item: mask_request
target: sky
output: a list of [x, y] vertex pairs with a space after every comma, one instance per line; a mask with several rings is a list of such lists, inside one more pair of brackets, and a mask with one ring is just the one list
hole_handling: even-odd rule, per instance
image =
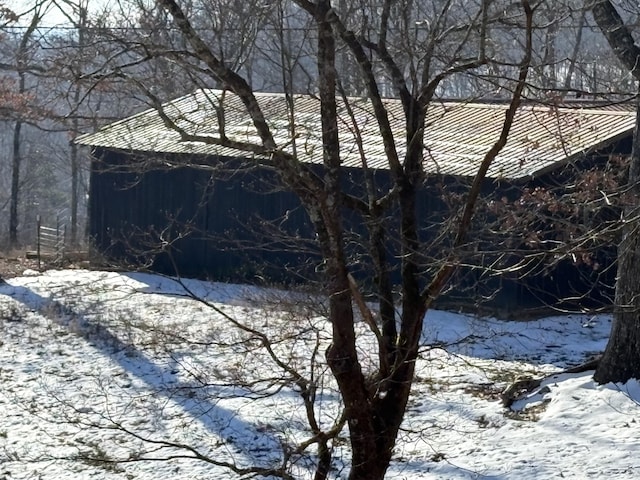
[[[71, 13], [72, 9], [59, 0], [54, 3], [52, 1], [46, 11], [45, 17], [42, 23], [42, 27], [63, 27], [71, 25], [65, 15], [61, 12], [60, 8], [63, 8], [67, 13]], [[19, 14], [27, 12], [37, 3], [32, 0], [8, 0], [7, 6], [12, 9], [15, 13]], [[108, 4], [108, 0], [83, 0], [89, 4], [89, 11], [97, 11], [106, 4]], [[18, 23], [23, 26], [29, 23], [31, 15], [27, 15]]]
[[[14, 12], [19, 15], [24, 14], [19, 23], [21, 25], [27, 25], [33, 15], [27, 13], [34, 6], [35, 2], [28, 0], [9, 0], [8, 5]], [[67, 25], [68, 21], [56, 6], [51, 6], [46, 11], [45, 20], [42, 22], [44, 27], [49, 27]]]

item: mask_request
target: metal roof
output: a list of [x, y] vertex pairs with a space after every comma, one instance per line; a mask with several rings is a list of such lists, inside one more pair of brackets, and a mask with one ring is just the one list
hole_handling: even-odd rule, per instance
[[[606, 106], [584, 103], [568, 106], [523, 105], [519, 108], [507, 143], [489, 169], [488, 178], [521, 179], [535, 177], [585, 153], [602, 147], [629, 133], [634, 128], [635, 112], [615, 106]], [[425, 172], [465, 176], [473, 176], [487, 151], [498, 138], [501, 131], [507, 104], [455, 102], [442, 102], [429, 105], [425, 133]], [[243, 151], [202, 142], [181, 141], [180, 133], [166, 126], [156, 110], [149, 110], [108, 125], [93, 133], [82, 135], [76, 139], [77, 144], [129, 151], [189, 154], [229, 157], [245, 157], [251, 155]], [[260, 144], [260, 139], [241, 101], [233, 93], [203, 89], [164, 104], [164, 110], [176, 125], [188, 133], [219, 138], [219, 111], [223, 111], [225, 136], [232, 140]], [[256, 97], [271, 127], [277, 143], [286, 151], [295, 153], [300, 162], [322, 163], [322, 148], [319, 99], [308, 95], [294, 95], [293, 122], [284, 94], [256, 93]], [[339, 101], [341, 152], [344, 166], [358, 168], [363, 165], [356, 142], [356, 127], [362, 137], [367, 164], [370, 168], [385, 169], [388, 165], [380, 133], [368, 99], [348, 99], [353, 116], [349, 115], [343, 102]], [[400, 101], [386, 98], [385, 103], [401, 159], [405, 150], [404, 115]]]

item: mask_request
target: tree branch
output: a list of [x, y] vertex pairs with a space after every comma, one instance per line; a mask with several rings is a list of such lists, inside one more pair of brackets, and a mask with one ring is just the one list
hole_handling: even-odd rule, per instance
[[520, 65], [518, 81], [508, 108], [505, 113], [505, 118], [499, 138], [485, 156], [479, 168], [467, 197], [462, 217], [459, 224], [454, 242], [452, 253], [430, 283], [423, 291], [421, 295], [422, 301], [427, 309], [442, 290], [457, 268], [455, 260], [456, 250], [463, 244], [466, 239], [479, 195], [488, 170], [491, 164], [506, 144], [510, 130], [521, 102], [521, 97], [526, 85], [532, 57], [532, 49], [533, 11], [528, 0], [523, 0], [522, 4], [525, 11], [527, 27], [526, 32], [525, 55]]

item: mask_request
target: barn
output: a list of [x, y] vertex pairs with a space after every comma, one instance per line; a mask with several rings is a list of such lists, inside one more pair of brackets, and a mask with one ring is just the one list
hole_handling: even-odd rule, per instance
[[[259, 138], [239, 99], [228, 91], [201, 89], [163, 105], [161, 112], [153, 108], [76, 138], [77, 144], [91, 147], [92, 155], [88, 233], [95, 252], [105, 259], [174, 275], [230, 281], [290, 283], [311, 281], [318, 269], [319, 258], [310, 223], [296, 196], [284, 189], [267, 156], [215, 144], [208, 140], [220, 138], [259, 144]], [[589, 167], [605, 168], [611, 158], [629, 155], [636, 113], [624, 106], [591, 102], [554, 104], [522, 104], [506, 146], [491, 166], [484, 187], [487, 198], [514, 200], [526, 192], [574, 183], [577, 175]], [[506, 103], [444, 101], [430, 106], [425, 133], [424, 189], [418, 208], [425, 240], [442, 238], [442, 230], [459, 193], [463, 192], [485, 154], [500, 134]], [[463, 269], [459, 290], [448, 292], [450, 302], [484, 301], [509, 309], [553, 304], [558, 299], [572, 299], [572, 308], [608, 302], [615, 277], [615, 268], [597, 269], [564, 259], [526, 273], [518, 269], [495, 269], [496, 274], [487, 274], [486, 263], [496, 261], [489, 255], [481, 255], [483, 263]], [[363, 157], [380, 190], [390, 183], [384, 150], [370, 104], [366, 99], [340, 100], [342, 157], [345, 187], [356, 194], [364, 189]], [[295, 155], [300, 163], [320, 173], [322, 156], [318, 99], [312, 95], [255, 94], [282, 148]], [[385, 103], [397, 139], [403, 138], [404, 116], [400, 102], [389, 98]], [[366, 277], [367, 264], [356, 243], [362, 232], [355, 217], [352, 223], [354, 273]], [[612, 245], [595, 253], [598, 265], [611, 265], [616, 253]], [[517, 252], [501, 264], [518, 265]]]

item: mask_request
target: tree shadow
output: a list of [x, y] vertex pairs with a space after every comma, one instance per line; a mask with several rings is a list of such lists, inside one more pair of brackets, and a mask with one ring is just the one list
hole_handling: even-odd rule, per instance
[[[505, 321], [433, 311], [426, 317], [423, 340], [425, 344], [441, 346], [449, 352], [481, 359], [519, 360], [562, 368], [582, 361], [585, 355], [604, 347], [609, 329], [609, 317], [565, 316], [522, 322]], [[86, 320], [89, 327], [76, 332], [128, 372], [141, 380], [160, 397], [175, 399], [175, 391], [194, 391], [194, 383], [185, 381], [178, 375], [176, 363], [167, 362], [160, 364], [133, 344], [98, 321], [90, 319], [83, 308], [64, 301], [44, 297], [27, 287], [14, 287], [2, 285], [0, 292], [10, 295], [34, 312], [49, 310], [60, 318], [67, 315]], [[202, 423], [208, 430], [226, 441], [243, 463], [270, 462], [281, 460], [282, 446], [274, 432], [255, 425], [240, 416], [238, 412], [220, 404], [217, 400], [243, 394], [231, 387], [212, 387], [207, 389], [203, 398], [189, 398], [182, 396], [179, 403], [185, 412]], [[229, 305], [247, 305], [247, 298], [269, 297], [263, 288], [225, 284], [216, 284], [195, 280], [183, 280], [189, 290], [211, 302]], [[127, 287], [131, 292], [163, 295], [169, 297], [188, 297], [182, 285], [173, 279], [144, 273], [117, 274], [132, 281]], [[449, 464], [445, 478], [484, 478], [501, 479], [509, 476], [483, 476]], [[409, 474], [425, 472], [434, 464], [427, 459], [420, 461], [412, 459], [401, 468]], [[443, 464], [433, 468], [435, 472], [445, 468]], [[279, 296], [288, 293], [274, 290]]]
[[233, 462], [247, 466], [269, 468], [282, 461], [282, 443], [275, 434], [246, 420], [237, 412], [220, 404], [221, 400], [228, 399], [234, 396], [241, 398], [248, 393], [239, 387], [220, 387], [208, 385], [203, 389], [202, 385], [179, 378], [179, 370], [175, 361], [159, 364], [132, 343], [122, 339], [101, 322], [99, 315], [94, 319], [78, 305], [71, 306], [63, 301], [44, 296], [25, 286], [16, 286], [4, 282], [0, 286], [0, 294], [8, 296], [19, 302], [30, 311], [46, 317], [63, 327], [68, 327], [72, 318], [75, 327], [71, 333], [78, 335], [132, 376], [142, 381], [156, 396], [175, 401], [185, 413], [202, 424], [207, 430], [219, 437], [227, 452], [231, 452]]

